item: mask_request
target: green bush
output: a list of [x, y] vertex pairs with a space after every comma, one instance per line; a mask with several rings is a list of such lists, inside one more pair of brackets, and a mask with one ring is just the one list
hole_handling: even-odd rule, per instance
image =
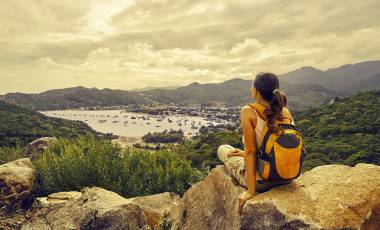
[[178, 153], [185, 158], [191, 161], [193, 167], [201, 169], [213, 168], [217, 165], [224, 164], [217, 158], [217, 150], [220, 145], [225, 144], [229, 144], [237, 148], [244, 149], [241, 140], [241, 134], [237, 132], [229, 130], [224, 130], [222, 131], [207, 131], [199, 133], [198, 135], [191, 140], [187, 140], [183, 143], [173, 147], [173, 151]]
[[24, 148], [18, 147], [0, 147], [0, 165], [3, 164], [7, 163], [14, 160], [26, 157], [28, 157], [28, 155], [25, 150]]
[[151, 152], [144, 150], [130, 148], [123, 150], [118, 146], [108, 141], [98, 139], [92, 136], [88, 136], [75, 139], [60, 139], [52, 144], [52, 146], [46, 150], [39, 156], [33, 162], [39, 174], [40, 181], [39, 185], [35, 190], [38, 196], [60, 191], [78, 190], [86, 186], [98, 186], [115, 192], [127, 197], [147, 195], [169, 191], [174, 192], [181, 195], [194, 183], [203, 178], [203, 173], [196, 169], [192, 168], [190, 162], [181, 158], [178, 154], [165, 150]]
[[184, 134], [182, 130], [181, 129], [177, 130], [171, 130], [173, 129], [169, 130], [165, 130], [162, 132], [158, 132], [150, 133], [150, 132], [142, 137], [142, 140], [148, 143], [176, 143], [183, 142], [184, 138]]

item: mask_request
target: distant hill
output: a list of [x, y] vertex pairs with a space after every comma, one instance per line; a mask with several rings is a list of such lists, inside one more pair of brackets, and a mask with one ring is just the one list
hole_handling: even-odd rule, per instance
[[380, 89], [380, 73], [378, 73], [373, 76], [362, 81], [356, 82], [356, 84], [352, 84], [348, 89], [349, 92], [367, 91], [371, 90]]
[[[90, 89], [82, 87], [52, 90], [39, 94], [10, 93], [0, 97], [1, 100], [34, 110], [48, 110], [100, 106], [108, 106], [138, 104], [151, 104], [155, 102], [168, 104], [173, 103], [184, 105], [193, 104], [205, 104], [222, 105], [239, 106], [243, 104], [251, 102], [250, 90], [251, 80], [246, 80], [236, 78], [220, 83], [210, 83], [206, 84], [194, 83], [175, 89], [156, 89], [139, 92], [105, 89], [101, 90], [94, 88]], [[314, 84], [287, 84], [285, 83], [281, 86], [288, 96], [289, 100], [289, 106], [295, 109], [305, 108], [320, 105], [329, 101], [336, 95], [336, 93], [320, 85]]]
[[[348, 95], [352, 95], [356, 93], [361, 90], [367, 90], [364, 82], [364, 88], [361, 88], [362, 82], [367, 80], [380, 72], [380, 61], [369, 61], [354, 64], [344, 65], [340, 67], [336, 68], [332, 68], [325, 71], [319, 70], [312, 67], [304, 67], [287, 73], [280, 76], [282, 82], [287, 83], [294, 84], [298, 83], [313, 84], [318, 84], [336, 92]], [[379, 82], [371, 82], [376, 84], [374, 88], [380, 88]]]
[[85, 134], [96, 134], [96, 132], [83, 122], [66, 120], [57, 118], [51, 118], [37, 112], [32, 111], [1, 101], [0, 102], [0, 146], [6, 146], [25, 145], [35, 139], [46, 136], [65, 137], [74, 137]]
[[124, 105], [145, 103], [149, 102], [139, 93], [130, 91], [106, 89], [100, 90], [95, 88], [75, 87], [73, 88], [51, 90], [38, 94], [10, 93], [0, 97], [3, 100], [7, 102], [12, 103], [34, 110], [44, 110], [76, 108], [82, 107], [97, 106]]
[[172, 90], [182, 87], [180, 86], [165, 86], [163, 87], [151, 87], [137, 88], [132, 90], [132, 91], [137, 92], [141, 92], [145, 91], [159, 89], [168, 90]]
[[[195, 83], [179, 88], [176, 90], [151, 90], [143, 93], [152, 100], [156, 99], [163, 103], [169, 103], [173, 102], [179, 104], [221, 104], [225, 105], [236, 106], [251, 102], [252, 100], [250, 93], [251, 80], [246, 80], [235, 78], [234, 79], [228, 80], [221, 83], [211, 83], [205, 84]], [[336, 95], [333, 91], [326, 88], [320, 85], [302, 84], [289, 84], [285, 83], [281, 85], [283, 90], [287, 95], [289, 100], [289, 106], [295, 109], [317, 106], [327, 102]]]
[[[225, 105], [239, 106], [246, 103], [251, 102], [250, 92], [251, 80], [246, 80], [236, 78], [219, 83], [211, 83], [201, 84], [196, 82], [182, 87], [168, 89], [166, 88], [158, 88], [133, 91], [89, 88], [81, 87], [53, 90], [38, 94], [10, 93], [0, 97], [1, 100], [35, 110], [42, 110], [63, 109], [83, 107], [124, 105], [135, 104], [152, 104], [153, 102], [166, 103], [173, 103], [185, 105], [190, 104], [202, 104]], [[377, 74], [380, 74], [380, 61], [369, 61], [350, 65], [346, 65], [324, 71], [316, 69], [312, 67], [304, 67], [279, 76], [280, 78], [281, 87], [288, 97], [289, 107], [293, 109], [300, 109], [318, 106], [326, 103], [336, 96], [352, 95], [361, 90], [375, 89], [380, 88]]]

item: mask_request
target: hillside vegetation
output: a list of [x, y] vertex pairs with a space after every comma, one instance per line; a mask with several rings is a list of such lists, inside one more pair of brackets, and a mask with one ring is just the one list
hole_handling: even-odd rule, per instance
[[63, 119], [48, 117], [42, 114], [10, 104], [0, 101], [0, 146], [7, 146], [9, 147], [18, 145], [23, 146], [38, 138], [46, 136], [53, 137], [51, 136], [60, 137], [77, 137], [86, 134], [93, 134], [97, 133], [86, 124], [78, 121], [71, 121]]
[[370, 163], [380, 165], [380, 116], [377, 115], [380, 113], [380, 91], [371, 91], [369, 92], [362, 92], [353, 97], [341, 98], [337, 98], [333, 104], [318, 108], [315, 108], [294, 113], [295, 119], [298, 126], [303, 133], [305, 137], [306, 148], [308, 152], [305, 164], [305, 170], [320, 165], [338, 163], [340, 164], [353, 165], [360, 162]]

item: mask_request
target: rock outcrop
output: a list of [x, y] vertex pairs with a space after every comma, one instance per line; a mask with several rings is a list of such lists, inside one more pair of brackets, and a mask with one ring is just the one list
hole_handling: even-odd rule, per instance
[[41, 152], [48, 148], [51, 144], [52, 142], [57, 140], [57, 138], [53, 137], [41, 137], [43, 138], [39, 138], [33, 141], [27, 145], [27, 151], [29, 154], [33, 152]]
[[179, 204], [173, 208], [170, 217], [173, 222], [173, 229], [216, 229], [220, 230], [249, 229], [258, 229], [262, 230], [269, 229], [380, 229], [380, 167], [368, 164], [359, 164], [354, 167], [339, 165], [329, 165], [317, 167], [305, 173], [290, 184], [276, 187], [265, 193], [259, 194], [245, 204], [241, 218], [237, 213], [237, 197], [244, 189], [229, 175], [224, 166], [218, 166], [210, 172], [207, 177], [190, 188], [181, 199]]
[[146, 218], [141, 208], [137, 205], [120, 196], [115, 193], [96, 187], [82, 189], [82, 195], [74, 192], [62, 193], [53, 195], [44, 199], [36, 200], [33, 209], [30, 214], [30, 219], [23, 225], [21, 229], [26, 230], [75, 229], [149, 229]]
[[18, 204], [22, 207], [28, 206], [31, 199], [31, 195], [32, 189], [37, 177], [37, 173], [32, 164], [29, 158], [23, 158], [1, 165], [0, 166], [0, 207], [7, 206], [14, 206]]
[[[198, 230], [208, 229], [212, 230], [291, 229], [352, 229], [375, 230], [380, 229], [380, 166], [368, 164], [358, 164], [354, 167], [339, 165], [327, 165], [317, 167], [310, 171], [304, 173], [290, 184], [276, 187], [267, 192], [258, 194], [244, 205], [242, 216], [238, 215], [237, 205], [238, 196], [246, 189], [239, 185], [235, 179], [229, 175], [225, 167], [221, 165], [213, 169], [206, 178], [192, 186], [181, 198], [173, 193], [164, 193], [127, 199], [107, 190], [95, 187], [85, 188], [78, 192], [73, 191], [55, 193], [45, 197], [36, 198], [27, 215], [27, 219], [21, 227], [25, 230], [36, 229], [40, 230], [49, 229], [154, 229], [160, 221], [165, 213], [169, 214], [168, 218], [172, 230]], [[30, 199], [33, 184], [36, 179], [36, 173], [29, 159], [24, 158], [0, 166], [0, 179], [2, 204], [9, 202], [24, 202]], [[0, 226], [10, 226], [8, 222]]]
[[170, 213], [172, 208], [179, 204], [180, 197], [174, 193], [170, 192], [164, 192], [166, 193], [155, 194], [153, 195], [137, 197], [128, 199], [130, 201], [138, 205], [142, 208], [145, 215], [148, 223], [151, 228], [153, 228], [158, 225], [165, 212]]
[[33, 229], [122, 229], [153, 229], [159, 222], [165, 211], [169, 212], [171, 207], [177, 203], [180, 198], [173, 193], [164, 193], [127, 199], [120, 196], [114, 193], [101, 188], [92, 187], [90, 188], [85, 188], [80, 192], [60, 192], [52, 194], [46, 197], [41, 197], [36, 199], [31, 210], [28, 212], [29, 220], [23, 225], [22, 229], [26, 230]]

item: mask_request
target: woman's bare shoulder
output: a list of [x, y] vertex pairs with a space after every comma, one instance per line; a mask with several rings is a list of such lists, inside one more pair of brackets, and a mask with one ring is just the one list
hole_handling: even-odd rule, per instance
[[254, 127], [256, 126], [257, 119], [257, 115], [253, 108], [249, 105], [244, 105], [241, 109], [241, 120], [250, 120]]
[[244, 105], [241, 109], [241, 114], [250, 115], [256, 115], [255, 111], [254, 113], [254, 108], [253, 108], [248, 104], [249, 105]]

